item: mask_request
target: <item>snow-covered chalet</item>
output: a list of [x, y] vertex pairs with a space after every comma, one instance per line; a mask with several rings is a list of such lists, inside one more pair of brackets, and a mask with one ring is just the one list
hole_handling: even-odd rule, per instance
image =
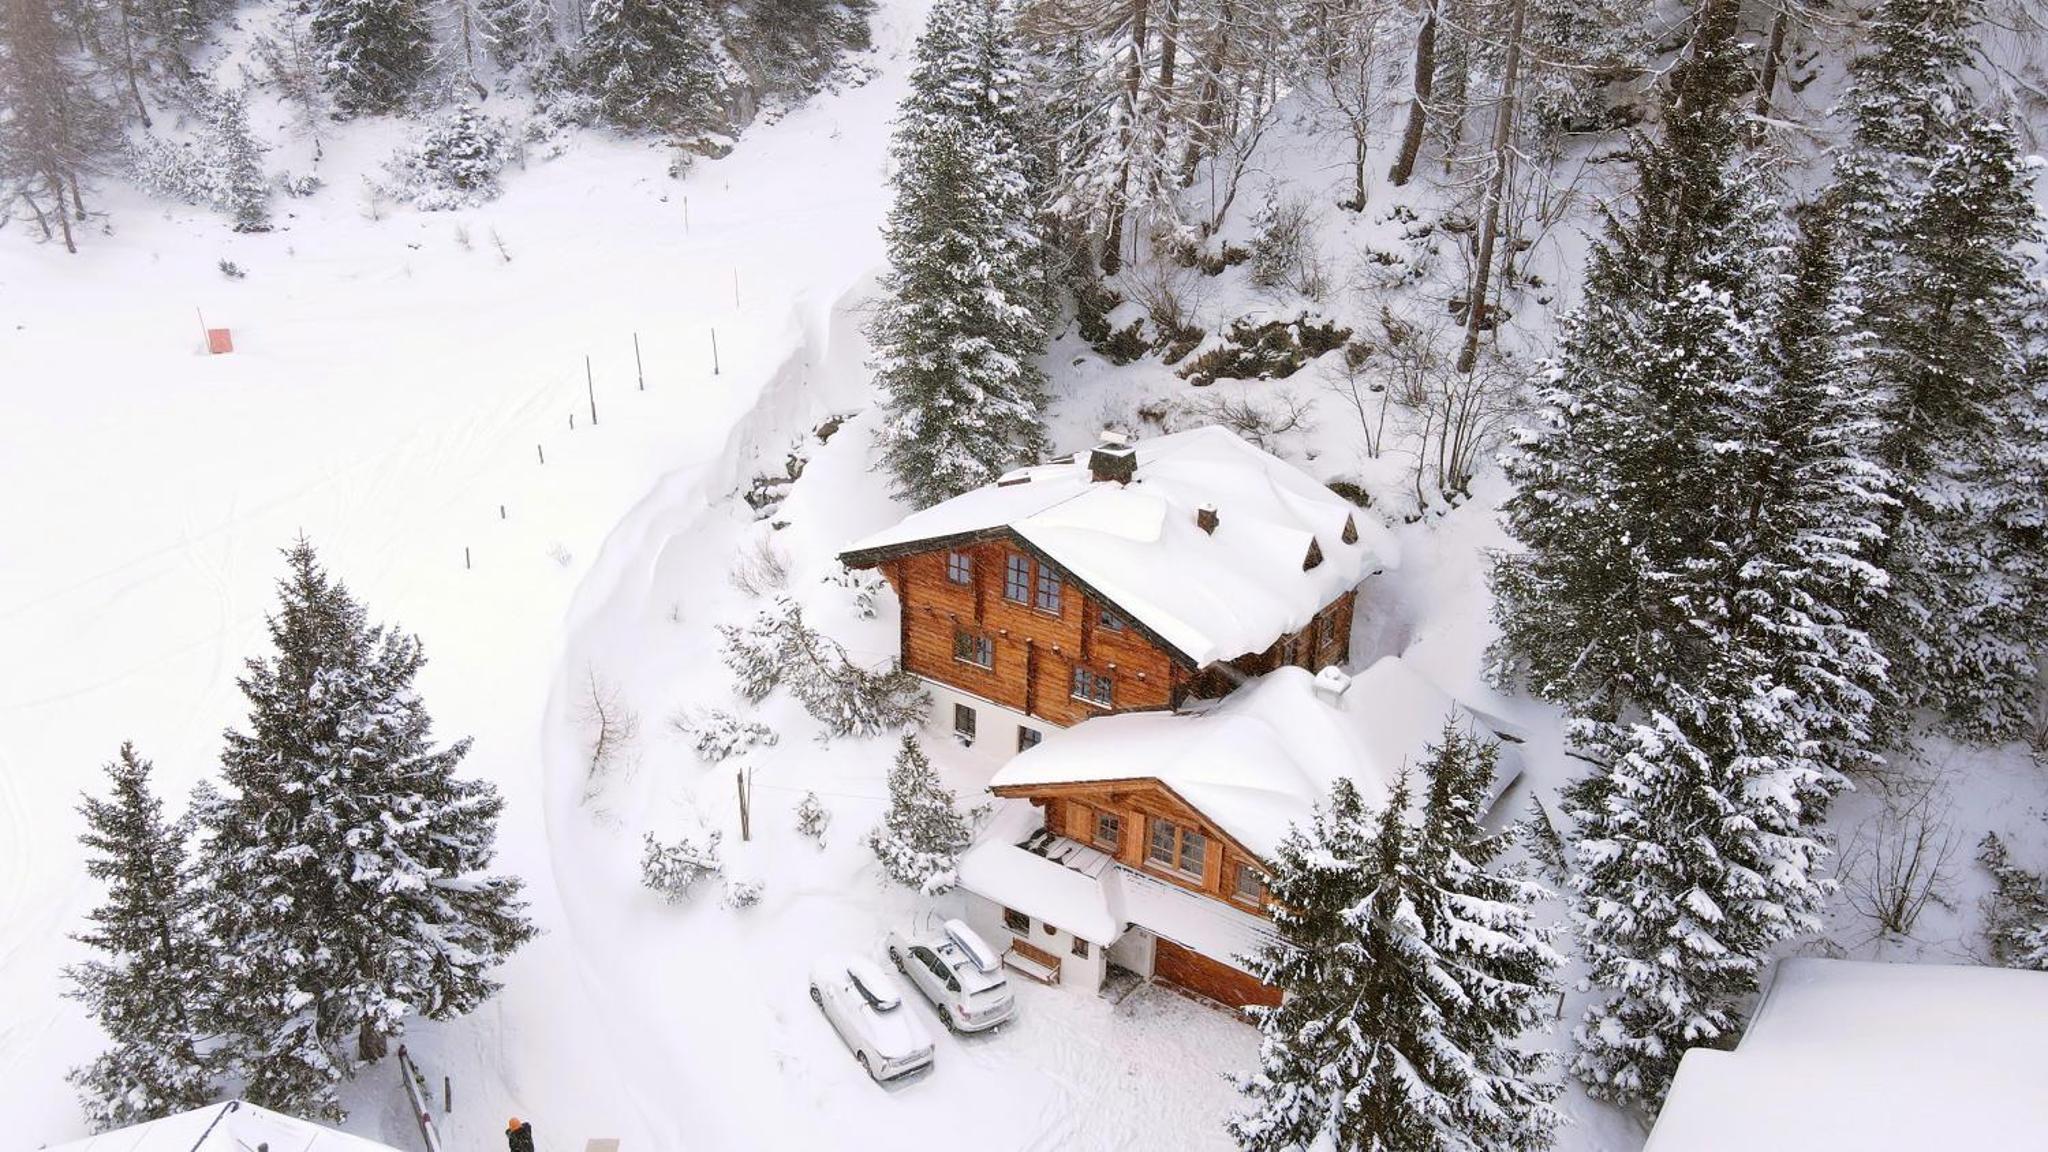
[[[1354, 678], [1344, 672], [1359, 591], [1392, 549], [1352, 505], [1300, 470], [1217, 426], [1128, 443], [1113, 438], [1068, 460], [1027, 468], [913, 515], [841, 554], [848, 566], [879, 568], [899, 598], [901, 663], [929, 685], [935, 700], [930, 732], [1001, 764], [988, 785], [999, 799], [994, 819], [959, 864], [966, 918], [1020, 971], [1047, 982], [1098, 990], [1151, 979], [1231, 1007], [1278, 1003], [1278, 991], [1250, 975], [1244, 958], [1273, 936], [1262, 876], [1288, 826], [1306, 819], [1339, 775], [1351, 778], [1368, 800], [1385, 797], [1402, 766], [1420, 756], [1450, 718], [1491, 736], [1502, 727], [1462, 707], [1398, 659], [1388, 656]], [[1519, 771], [1511, 746], [1501, 756], [1503, 782]]]

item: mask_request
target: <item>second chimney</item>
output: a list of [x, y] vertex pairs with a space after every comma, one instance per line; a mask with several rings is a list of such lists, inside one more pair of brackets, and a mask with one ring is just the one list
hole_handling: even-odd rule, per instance
[[1218, 511], [1213, 504], [1203, 504], [1196, 510], [1196, 522], [1199, 528], [1206, 533], [1213, 535], [1219, 523]]

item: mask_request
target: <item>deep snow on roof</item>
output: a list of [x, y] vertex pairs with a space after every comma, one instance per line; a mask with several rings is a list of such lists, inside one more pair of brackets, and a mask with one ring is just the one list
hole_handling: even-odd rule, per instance
[[[1287, 666], [1254, 680], [1203, 713], [1130, 713], [1096, 717], [1071, 728], [1049, 732], [1041, 743], [1012, 759], [990, 779], [992, 789], [1136, 779], [1157, 779], [1250, 851], [1269, 861], [1292, 824], [1305, 822], [1339, 776], [1351, 778], [1368, 807], [1383, 806], [1402, 768], [1417, 764], [1451, 718], [1484, 737], [1491, 727], [1399, 658], [1388, 655], [1358, 675], [1333, 699], [1307, 671]], [[1513, 745], [1501, 745], [1499, 763], [1501, 780], [1520, 773], [1520, 759]]]
[[[1129, 485], [1091, 480], [1085, 451], [1071, 461], [1024, 468], [990, 485], [912, 514], [898, 524], [848, 547], [846, 556], [1009, 528], [1198, 666], [1264, 650], [1282, 636], [1305, 627], [1319, 610], [1397, 555], [1384, 528], [1310, 476], [1221, 427], [1211, 426], [1136, 442], [1136, 475]], [[1206, 505], [1217, 509], [1218, 523], [1213, 535], [1197, 525], [1196, 512]], [[1324, 559], [1315, 569], [1301, 569], [1313, 539]], [[1357, 528], [1358, 543], [1342, 542], [1347, 519]]]
[[248, 1152], [266, 1144], [271, 1152], [397, 1152], [391, 1147], [274, 1112], [242, 1101], [210, 1106], [103, 1133], [79, 1141], [50, 1148], [47, 1152]]
[[1747, 1032], [1733, 1051], [1688, 1050], [1644, 1152], [1883, 1152], [1932, 1149], [1968, 1149], [1974, 1152], [2048, 1149], [2048, 973], [1977, 967], [1796, 958], [1783, 961]]

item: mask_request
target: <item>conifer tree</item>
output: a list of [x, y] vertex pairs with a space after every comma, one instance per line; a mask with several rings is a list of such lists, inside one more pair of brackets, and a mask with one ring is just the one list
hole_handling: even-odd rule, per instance
[[410, 99], [433, 66], [432, 31], [425, 7], [417, 0], [311, 0], [311, 34], [323, 58], [325, 78], [337, 108], [346, 113], [383, 113], [397, 111]]
[[503, 69], [540, 59], [555, 45], [555, 12], [552, 0], [474, 0], [481, 25], [481, 34], [491, 58]]
[[199, 937], [195, 893], [185, 860], [190, 821], [167, 821], [149, 781], [153, 766], [124, 742], [115, 761], [105, 766], [113, 789], [106, 799], [88, 796], [80, 807], [88, 826], [81, 842], [95, 854], [86, 864], [88, 874], [106, 885], [106, 901], [91, 912], [92, 927], [74, 938], [96, 950], [98, 957], [68, 969], [72, 997], [85, 1005], [112, 1044], [100, 1057], [70, 1073], [94, 1130], [117, 1128], [202, 1106], [214, 1099], [213, 1075], [206, 1058], [198, 1008], [212, 962]]
[[958, 809], [955, 794], [944, 786], [913, 734], [906, 733], [889, 776], [890, 805], [882, 824], [871, 832], [868, 841], [888, 877], [901, 884], [934, 894], [952, 887], [956, 860], [971, 838], [968, 820]]
[[2048, 641], [2048, 561], [2038, 514], [2048, 435], [2036, 412], [2041, 366], [2027, 357], [2029, 319], [2045, 307], [2021, 253], [2043, 240], [2012, 131], [1984, 108], [1965, 78], [1979, 6], [1975, 0], [1885, 0], [1874, 13], [1870, 50], [1855, 62], [1844, 106], [1853, 124], [1852, 144], [1837, 160], [1837, 184], [1857, 276], [1870, 290], [1862, 306], [1870, 340], [1868, 362], [1881, 418], [1880, 462], [1895, 473], [1897, 489], [1881, 560], [1891, 587], [1872, 624], [1895, 674], [1901, 717], [1920, 705], [1938, 709], [1967, 734], [2010, 735], [2025, 722], [2035, 689], [2037, 655]]
[[1844, 307], [1825, 230], [1814, 231], [1791, 259], [1760, 161], [1741, 155], [1736, 102], [1747, 77], [1733, 35], [1737, 5], [1717, 0], [1705, 8], [1665, 105], [1663, 139], [1638, 142], [1641, 182], [1633, 215], [1615, 220], [1592, 257], [1586, 304], [1565, 323], [1545, 394], [1547, 426], [1527, 437], [1508, 467], [1520, 490], [1506, 505], [1510, 529], [1527, 548], [1496, 569], [1506, 656], [1573, 715], [1570, 737], [1599, 768], [1566, 797], [1578, 829], [1578, 920], [1593, 982], [1606, 990], [1578, 1031], [1575, 1069], [1597, 1093], [1645, 1106], [1660, 1101], [1684, 1048], [1726, 1037], [1772, 946], [1809, 929], [1830, 887], [1821, 874], [1820, 815], [1847, 770], [1868, 760], [1871, 706], [1883, 668], [1858, 624], [1879, 583], [1869, 557], [1880, 538], [1881, 476], [1865, 457], [1864, 397], [1845, 378]]
[[106, 160], [117, 146], [119, 116], [94, 83], [89, 64], [72, 47], [75, 37], [65, 35], [46, 0], [0, 0], [0, 206], [11, 213], [19, 203], [47, 239], [61, 237], [68, 251], [76, 253], [75, 224], [84, 223], [86, 210], [82, 193], [85, 178]]
[[1256, 959], [1260, 976], [1288, 993], [1281, 1005], [1262, 1014], [1261, 1069], [1241, 1083], [1255, 1107], [1231, 1119], [1232, 1133], [1244, 1148], [1266, 1152], [1312, 1147], [1350, 1150], [1518, 1150], [1547, 1148], [1558, 1117], [1551, 1105], [1558, 1088], [1543, 1079], [1548, 1057], [1521, 1049], [1520, 1038], [1542, 1020], [1539, 1004], [1558, 960], [1529, 910], [1542, 891], [1501, 868], [1508, 838], [1487, 833], [1478, 818], [1494, 773], [1496, 751], [1451, 720], [1425, 764], [1427, 791], [1417, 823], [1411, 823], [1409, 784], [1402, 779], [1377, 817], [1367, 813], [1353, 783], [1341, 778], [1308, 829], [1295, 829], [1279, 850], [1269, 888], [1283, 940]]
[[218, 947], [215, 1029], [233, 1040], [231, 1053], [249, 1100], [302, 1114], [341, 1115], [334, 1088], [364, 1061], [377, 1059], [414, 1014], [439, 1021], [469, 1012], [498, 990], [490, 970], [535, 932], [522, 913], [518, 880], [488, 874], [501, 800], [490, 784], [455, 777], [469, 740], [437, 748], [414, 681], [425, 660], [418, 639], [373, 626], [346, 587], [322, 571], [311, 545], [302, 539], [286, 553], [288, 572], [268, 624], [274, 652], [251, 660], [239, 682], [250, 708], [247, 730], [229, 730], [222, 765], [225, 790], [200, 805], [206, 928]]
[[601, 119], [626, 130], [663, 132], [679, 137], [703, 132], [717, 126], [722, 110], [723, 84], [716, 56], [716, 25], [706, 0], [594, 0], [576, 68], [583, 89], [596, 100]]
[[221, 208], [233, 217], [236, 232], [261, 232], [270, 230], [270, 185], [262, 170], [261, 159], [265, 149], [255, 138], [248, 123], [246, 91], [240, 88], [224, 88], [210, 100], [206, 147], [214, 172], [211, 182]]
[[1037, 458], [1043, 447], [1044, 375], [1036, 362], [1046, 343], [1047, 263], [1039, 219], [1036, 168], [1021, 106], [1022, 78], [1008, 6], [984, 0], [939, 0], [918, 43], [916, 64], [892, 142], [895, 198], [885, 230], [890, 262], [884, 297], [871, 331], [887, 417], [877, 438], [898, 494], [923, 507], [992, 481], [1010, 466]]

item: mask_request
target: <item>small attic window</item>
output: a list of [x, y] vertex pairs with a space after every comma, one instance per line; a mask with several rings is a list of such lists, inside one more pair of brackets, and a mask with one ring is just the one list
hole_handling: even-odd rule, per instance
[[1324, 557], [1317, 540], [1312, 539], [1302, 564], [1302, 570], [1307, 571], [1316, 568], [1323, 562]]
[[1358, 543], [1359, 535], [1354, 519], [1351, 515], [1347, 515], [1341, 538], [1343, 542], [1348, 545]]

